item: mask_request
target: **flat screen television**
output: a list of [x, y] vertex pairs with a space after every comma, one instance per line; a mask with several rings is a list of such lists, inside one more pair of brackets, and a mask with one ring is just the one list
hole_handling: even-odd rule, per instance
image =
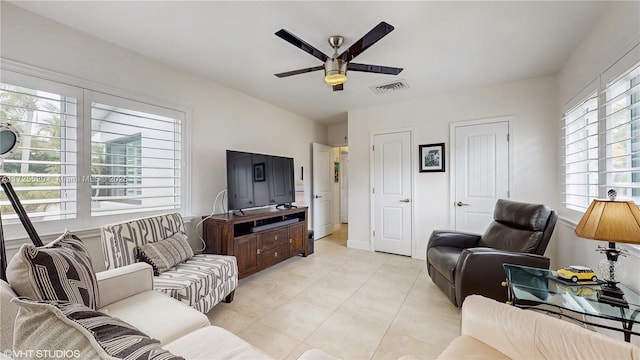
[[226, 151], [228, 204], [228, 209], [240, 211], [244, 209], [272, 205], [288, 207], [295, 201], [294, 184], [294, 158], [228, 150]]

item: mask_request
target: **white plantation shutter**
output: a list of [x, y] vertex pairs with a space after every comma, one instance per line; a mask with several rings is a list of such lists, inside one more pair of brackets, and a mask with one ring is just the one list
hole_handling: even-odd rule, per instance
[[[184, 148], [188, 109], [176, 110], [180, 106], [165, 107], [163, 102], [133, 94], [126, 98], [90, 90], [87, 86], [96, 86], [100, 89], [114, 92], [119, 91], [85, 81], [3, 60], [0, 69], [0, 122], [7, 123], [18, 129], [21, 141], [17, 149], [5, 159], [0, 159], [0, 175], [7, 175], [22, 204], [39, 233], [59, 233], [65, 228], [76, 229], [91, 228], [130, 217], [129, 213], [140, 213], [140, 217], [161, 212], [176, 211], [187, 212], [188, 172], [189, 151]], [[5, 236], [10, 239], [24, 237], [24, 231], [12, 206], [0, 187], [0, 204]]]
[[181, 112], [156, 106], [98, 93], [91, 93], [91, 216], [98, 216], [131, 212], [180, 209], [181, 201], [181, 162], [183, 158], [181, 149], [182, 135], [181, 130], [185, 115]]
[[[5, 160], [0, 168], [0, 174], [8, 176], [15, 191], [32, 221], [62, 220], [77, 218], [77, 194], [78, 180], [77, 173], [78, 149], [77, 122], [78, 96], [82, 94], [75, 88], [39, 79], [35, 82], [21, 75], [5, 73], [0, 88], [0, 121], [14, 126], [20, 134], [21, 140], [19, 147]], [[0, 210], [3, 220], [7, 223], [18, 223], [18, 218], [3, 191], [0, 197]]]
[[598, 197], [598, 99], [597, 94], [595, 90], [576, 106], [565, 113], [563, 118], [564, 122], [563, 134], [564, 148], [564, 190], [565, 206], [569, 209], [580, 211], [586, 210], [592, 200]]
[[607, 84], [604, 90], [605, 105], [604, 133], [605, 143], [605, 182], [602, 186], [606, 190], [613, 188], [617, 190], [620, 197], [634, 200], [636, 203], [640, 203], [640, 63], [636, 63], [631, 69]]

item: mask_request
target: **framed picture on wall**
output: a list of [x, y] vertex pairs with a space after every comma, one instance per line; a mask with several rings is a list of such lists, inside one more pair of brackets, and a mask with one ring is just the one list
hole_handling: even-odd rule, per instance
[[258, 164], [254, 164], [253, 168], [254, 182], [258, 182], [265, 181], [265, 165], [264, 163], [260, 163]]
[[445, 172], [445, 143], [437, 143], [433, 144], [419, 145], [419, 157], [420, 165], [419, 172]]

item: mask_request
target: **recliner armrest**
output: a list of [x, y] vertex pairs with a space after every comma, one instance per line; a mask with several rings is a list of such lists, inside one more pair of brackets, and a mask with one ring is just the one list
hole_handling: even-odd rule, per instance
[[429, 240], [427, 248], [442, 246], [454, 247], [463, 249], [472, 247], [476, 246], [480, 239], [481, 235], [462, 232], [453, 231], [445, 230], [436, 230], [432, 232]]
[[460, 306], [466, 296], [473, 294], [480, 294], [501, 301], [507, 301], [507, 289], [501, 286], [501, 283], [506, 280], [506, 274], [502, 266], [505, 263], [548, 269], [550, 264], [550, 259], [544, 256], [527, 253], [512, 252], [483, 247], [462, 250], [455, 272], [455, 278], [456, 298]]
[[143, 262], [139, 262], [133, 264], [96, 273], [100, 298], [99, 309], [108, 305], [121, 300], [149, 290], [153, 290], [153, 269], [151, 265]]

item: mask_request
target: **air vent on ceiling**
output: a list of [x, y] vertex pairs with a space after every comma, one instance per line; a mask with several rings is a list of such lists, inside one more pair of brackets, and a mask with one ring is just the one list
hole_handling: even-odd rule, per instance
[[380, 85], [370, 87], [370, 88], [374, 93], [379, 94], [383, 94], [396, 91], [403, 89], [409, 88], [409, 86], [406, 81], [407, 80], [398, 80], [392, 82]]

